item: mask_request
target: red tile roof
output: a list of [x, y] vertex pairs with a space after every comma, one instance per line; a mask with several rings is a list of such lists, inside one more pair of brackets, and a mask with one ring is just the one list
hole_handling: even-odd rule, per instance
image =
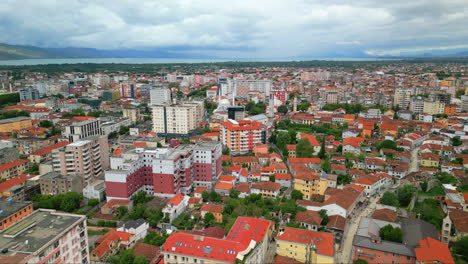
[[250, 185], [247, 183], [241, 183], [237, 184], [237, 185], [235, 189], [237, 192], [241, 192], [250, 193]]
[[381, 209], [375, 210], [373, 214], [372, 213], [372, 218], [375, 219], [391, 222], [396, 222], [397, 218], [397, 216], [395, 212], [389, 209], [385, 208]]
[[222, 213], [224, 208], [225, 207], [221, 205], [209, 204], [203, 204], [200, 210], [201, 211], [205, 211], [213, 213]]
[[343, 140], [343, 146], [350, 145], [354, 147], [355, 148], [359, 148], [361, 143], [365, 142], [364, 141], [364, 139], [359, 137], [348, 137]]
[[333, 215], [329, 216], [329, 221], [326, 226], [326, 227], [331, 228], [333, 228], [344, 231], [346, 223], [346, 219], [343, 217], [339, 215]]
[[426, 237], [428, 238], [419, 240], [420, 247], [415, 249], [416, 260], [419, 262], [432, 263], [441, 262], [439, 263], [450, 264], [455, 263], [452, 257], [449, 249], [447, 245], [440, 241], [434, 239], [430, 237]]
[[250, 187], [253, 189], [265, 190], [272, 191], [277, 191], [280, 189], [281, 185], [282, 184], [274, 182], [268, 181], [266, 182], [262, 182], [255, 184], [254, 184]]
[[315, 164], [320, 164], [321, 161], [320, 158], [290, 158], [287, 160], [291, 163], [303, 163], [310, 164], [308, 163]]
[[285, 257], [280, 255], [277, 255], [274, 260], [273, 263], [274, 264], [303, 264], [303, 263], [296, 260], [292, 258]]
[[468, 212], [462, 211], [464, 210], [451, 209], [449, 213], [451, 219], [457, 231], [461, 232], [468, 233]]
[[156, 246], [148, 244], [142, 243], [140, 242], [139, 244], [138, 242], [133, 251], [133, 255], [136, 256], [142, 256], [144, 257], [150, 262], [155, 258], [159, 256], [160, 254], [160, 248]]
[[307, 138], [311, 144], [311, 145], [315, 147], [316, 146], [320, 146], [320, 143], [319, 143], [314, 135], [307, 134], [303, 133], [299, 133], [300, 137], [303, 138]]
[[122, 149], [115, 149], [113, 153], [113, 156], [119, 156], [127, 149], [123, 148], [120, 148]]
[[313, 244], [316, 246], [316, 250], [317, 254], [334, 257], [334, 238], [333, 234], [300, 229], [285, 227], [284, 232], [280, 235], [276, 237], [276, 240], [281, 240], [286, 241], [303, 244]]
[[37, 176], [35, 175], [22, 174], [20, 175], [12, 178], [0, 183], [0, 192], [3, 192], [14, 186], [21, 184], [32, 177]]
[[274, 174], [275, 180], [290, 180], [292, 179], [291, 174], [287, 173], [276, 173]]
[[208, 189], [205, 187], [197, 187], [194, 191], [194, 193], [202, 193]]
[[0, 172], [6, 171], [7, 170], [18, 166], [25, 163], [29, 163], [28, 162], [27, 160], [14, 160], [9, 162], [1, 164], [0, 167]]
[[237, 178], [234, 176], [220, 176], [220, 181], [224, 181], [229, 182], [233, 181]]
[[51, 152], [53, 151], [51, 150], [58, 149], [64, 147], [72, 142], [64, 141], [63, 141], [58, 143], [57, 143], [44, 148], [38, 150], [30, 154], [31, 155], [35, 155], [42, 156], [47, 154]]
[[295, 221], [312, 225], [320, 225], [322, 221], [322, 218], [317, 211], [311, 211], [307, 210], [309, 211], [303, 211], [297, 212], [295, 219]]

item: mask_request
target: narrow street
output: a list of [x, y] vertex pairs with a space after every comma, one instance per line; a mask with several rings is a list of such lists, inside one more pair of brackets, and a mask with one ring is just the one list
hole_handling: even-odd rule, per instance
[[366, 217], [371, 215], [376, 206], [379, 196], [370, 198], [370, 203], [368, 207], [362, 211], [358, 216], [351, 219], [348, 230], [343, 239], [343, 246], [341, 251], [337, 259], [338, 263], [352, 263], [351, 257], [352, 249], [352, 245], [353, 239], [357, 231], [361, 217]]
[[415, 172], [419, 170], [419, 153], [420, 147], [417, 147], [411, 151], [411, 159], [410, 164], [409, 173]]

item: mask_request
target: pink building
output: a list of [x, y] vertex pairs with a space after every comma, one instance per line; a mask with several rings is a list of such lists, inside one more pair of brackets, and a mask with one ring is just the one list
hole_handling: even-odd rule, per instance
[[200, 142], [195, 145], [188, 145], [180, 146], [174, 149], [146, 149], [140, 148], [124, 151], [120, 156], [111, 158], [111, 170], [105, 172], [106, 189], [107, 199], [129, 199], [135, 192], [144, 191], [149, 195], [167, 197], [171, 197], [179, 193], [190, 193], [194, 186], [202, 186], [211, 188], [213, 183], [221, 173], [222, 165], [221, 144], [218, 142]]
[[125, 98], [135, 98], [136, 92], [136, 87], [135, 83], [131, 81], [126, 81], [128, 82], [124, 82], [120, 83], [120, 90], [119, 88], [120, 95], [121, 98], [127, 97]]

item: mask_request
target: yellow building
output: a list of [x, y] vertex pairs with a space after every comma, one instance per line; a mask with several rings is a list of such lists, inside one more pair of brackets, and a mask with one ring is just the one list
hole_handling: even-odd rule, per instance
[[223, 215], [222, 214], [224, 208], [225, 207], [221, 205], [209, 204], [203, 204], [203, 205], [200, 210], [202, 218], [204, 218], [207, 213], [212, 213], [214, 217], [216, 223], [222, 223], [223, 219]]
[[280, 232], [279, 236], [276, 237], [276, 254], [286, 257], [291, 258], [303, 263], [310, 263], [314, 264], [319, 263], [321, 264], [334, 263], [334, 235], [330, 233], [325, 233], [307, 230], [285, 227], [283, 232]]
[[426, 167], [438, 167], [439, 165], [440, 160], [439, 156], [433, 153], [423, 153], [422, 152], [421, 157], [420, 165]]
[[317, 174], [307, 173], [309, 174], [307, 174], [300, 173], [295, 175], [294, 180], [294, 189], [302, 192], [304, 196], [304, 199], [309, 199], [315, 194], [324, 195], [325, 192], [328, 186], [328, 181], [320, 178], [321, 177]]
[[6, 133], [10, 133], [16, 130], [19, 130], [32, 126], [32, 123], [30, 118], [26, 117], [14, 117], [16, 118], [12, 118], [0, 120], [0, 132]]
[[436, 102], [424, 102], [423, 112], [431, 115], [444, 114], [445, 110], [445, 105], [444, 103]]
[[19, 175], [29, 168], [29, 161], [25, 160], [14, 160], [9, 162], [1, 164], [0, 167], [0, 179], [4, 179], [6, 180], [15, 177]]

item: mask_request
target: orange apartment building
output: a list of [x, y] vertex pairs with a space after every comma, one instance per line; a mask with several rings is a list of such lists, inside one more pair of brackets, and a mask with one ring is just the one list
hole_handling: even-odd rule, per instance
[[3, 230], [13, 225], [17, 222], [29, 215], [33, 212], [33, 204], [28, 201], [14, 201], [10, 200], [6, 201], [4, 200], [0, 200], [0, 230]]
[[256, 144], [261, 143], [265, 143], [266, 136], [261, 123], [256, 121], [243, 120], [237, 121], [229, 119], [221, 124], [221, 138], [224, 145], [234, 154], [241, 154], [253, 151]]

